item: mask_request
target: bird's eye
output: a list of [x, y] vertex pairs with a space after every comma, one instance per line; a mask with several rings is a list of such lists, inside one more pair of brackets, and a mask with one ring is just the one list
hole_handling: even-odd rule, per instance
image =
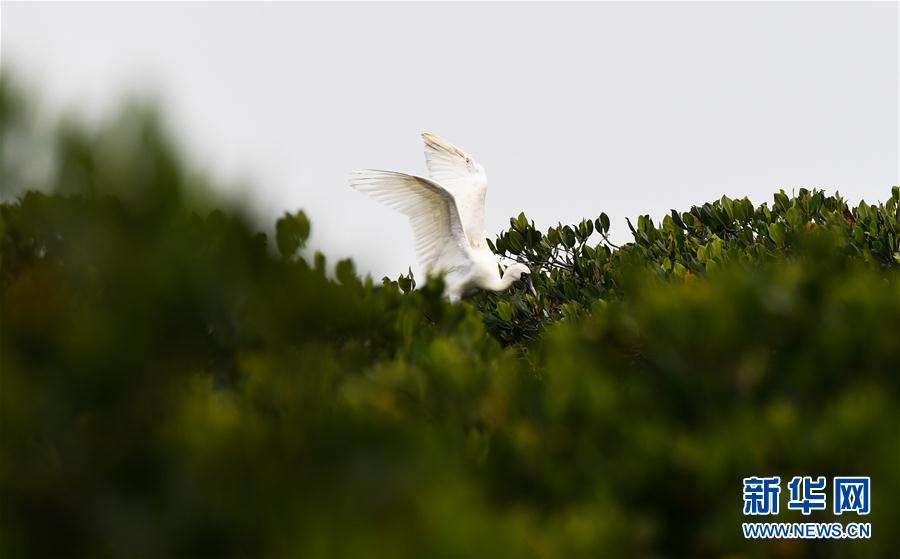
[[528, 279], [530, 274], [528, 273], [522, 273], [520, 277], [521, 281], [522, 279], [523, 281]]

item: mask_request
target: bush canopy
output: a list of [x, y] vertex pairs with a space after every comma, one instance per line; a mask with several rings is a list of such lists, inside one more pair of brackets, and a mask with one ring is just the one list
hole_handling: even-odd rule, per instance
[[[240, 211], [208, 194], [214, 190], [186, 165], [150, 111], [133, 108], [96, 130], [67, 121], [54, 131], [49, 170], [35, 183], [15, 153], [35, 131], [22, 100], [0, 81], [0, 174], [7, 197], [0, 214], [0, 556], [550, 557], [771, 556], [890, 556], [900, 551], [900, 193], [895, 185], [884, 203], [849, 205], [838, 195], [803, 188], [761, 204], [726, 197], [654, 220], [644, 215], [631, 222], [632, 241], [620, 247], [609, 241], [607, 215], [541, 230], [521, 214], [490, 243], [496, 254], [531, 265], [538, 297], [520, 287], [452, 305], [442, 299], [440, 277], [416, 288], [412, 275], [379, 282], [358, 275], [349, 259], [332, 264], [306, 246], [313, 223], [301, 212], [285, 213], [269, 239]], [[807, 517], [784, 508], [777, 517], [751, 519], [742, 514], [742, 478], [752, 476], [871, 475], [872, 514], [854, 520], [872, 522], [871, 540], [745, 540], [740, 525], [749, 520], [846, 522], [825, 510]]]

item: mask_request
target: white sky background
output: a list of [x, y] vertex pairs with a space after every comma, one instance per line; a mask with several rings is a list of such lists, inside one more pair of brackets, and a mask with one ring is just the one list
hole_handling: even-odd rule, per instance
[[401, 4], [2, 4], [2, 66], [38, 90], [43, 107], [55, 111], [76, 109], [92, 119], [112, 113], [127, 93], [158, 97], [173, 131], [201, 169], [229, 184], [253, 185], [249, 200], [268, 228], [283, 211], [305, 208], [313, 220], [313, 245], [332, 257], [353, 256], [360, 270], [394, 277], [414, 263], [412, 236], [405, 218], [346, 186], [351, 169], [373, 167], [425, 174], [419, 132], [432, 130], [464, 148], [485, 166], [490, 180], [485, 225], [492, 236], [521, 210], [543, 227], [608, 212], [616, 240], [629, 239], [625, 218], [648, 212], [657, 220], [672, 207], [681, 210], [726, 195], [763, 202], [778, 188], [822, 187], [853, 200], [883, 201], [900, 180], [898, 3], [803, 3]]

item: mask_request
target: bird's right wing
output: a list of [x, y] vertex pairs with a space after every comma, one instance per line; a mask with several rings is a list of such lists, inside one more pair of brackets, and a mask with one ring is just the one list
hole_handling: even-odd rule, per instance
[[440, 262], [444, 268], [451, 263], [465, 264], [471, 261], [469, 245], [454, 198], [446, 189], [429, 179], [391, 171], [373, 170], [362, 170], [351, 173], [350, 184], [354, 189], [367, 193], [377, 200], [407, 216], [413, 228], [417, 257], [422, 268], [428, 273], [440, 271], [436, 265]]
[[425, 154], [430, 178], [442, 186], [453, 195], [457, 203], [462, 223], [472, 248], [483, 246], [485, 237], [484, 226], [484, 210], [487, 187], [487, 179], [483, 168], [469, 155], [461, 149], [433, 134], [427, 132], [422, 134], [426, 149]]

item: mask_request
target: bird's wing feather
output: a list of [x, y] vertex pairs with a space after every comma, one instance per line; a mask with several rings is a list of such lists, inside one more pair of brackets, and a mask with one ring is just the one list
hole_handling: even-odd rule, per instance
[[354, 189], [367, 193], [377, 200], [407, 216], [413, 228], [417, 257], [422, 268], [428, 273], [434, 273], [452, 266], [471, 262], [469, 245], [454, 198], [447, 190], [432, 180], [396, 172], [377, 170], [363, 170], [352, 173], [350, 183]]
[[425, 133], [421, 135], [425, 143], [425, 156], [430, 178], [442, 186], [453, 195], [456, 201], [463, 226], [471, 247], [476, 248], [484, 245], [484, 209], [487, 186], [487, 179], [482, 167], [476, 163], [472, 157], [454, 145], [433, 134]]

